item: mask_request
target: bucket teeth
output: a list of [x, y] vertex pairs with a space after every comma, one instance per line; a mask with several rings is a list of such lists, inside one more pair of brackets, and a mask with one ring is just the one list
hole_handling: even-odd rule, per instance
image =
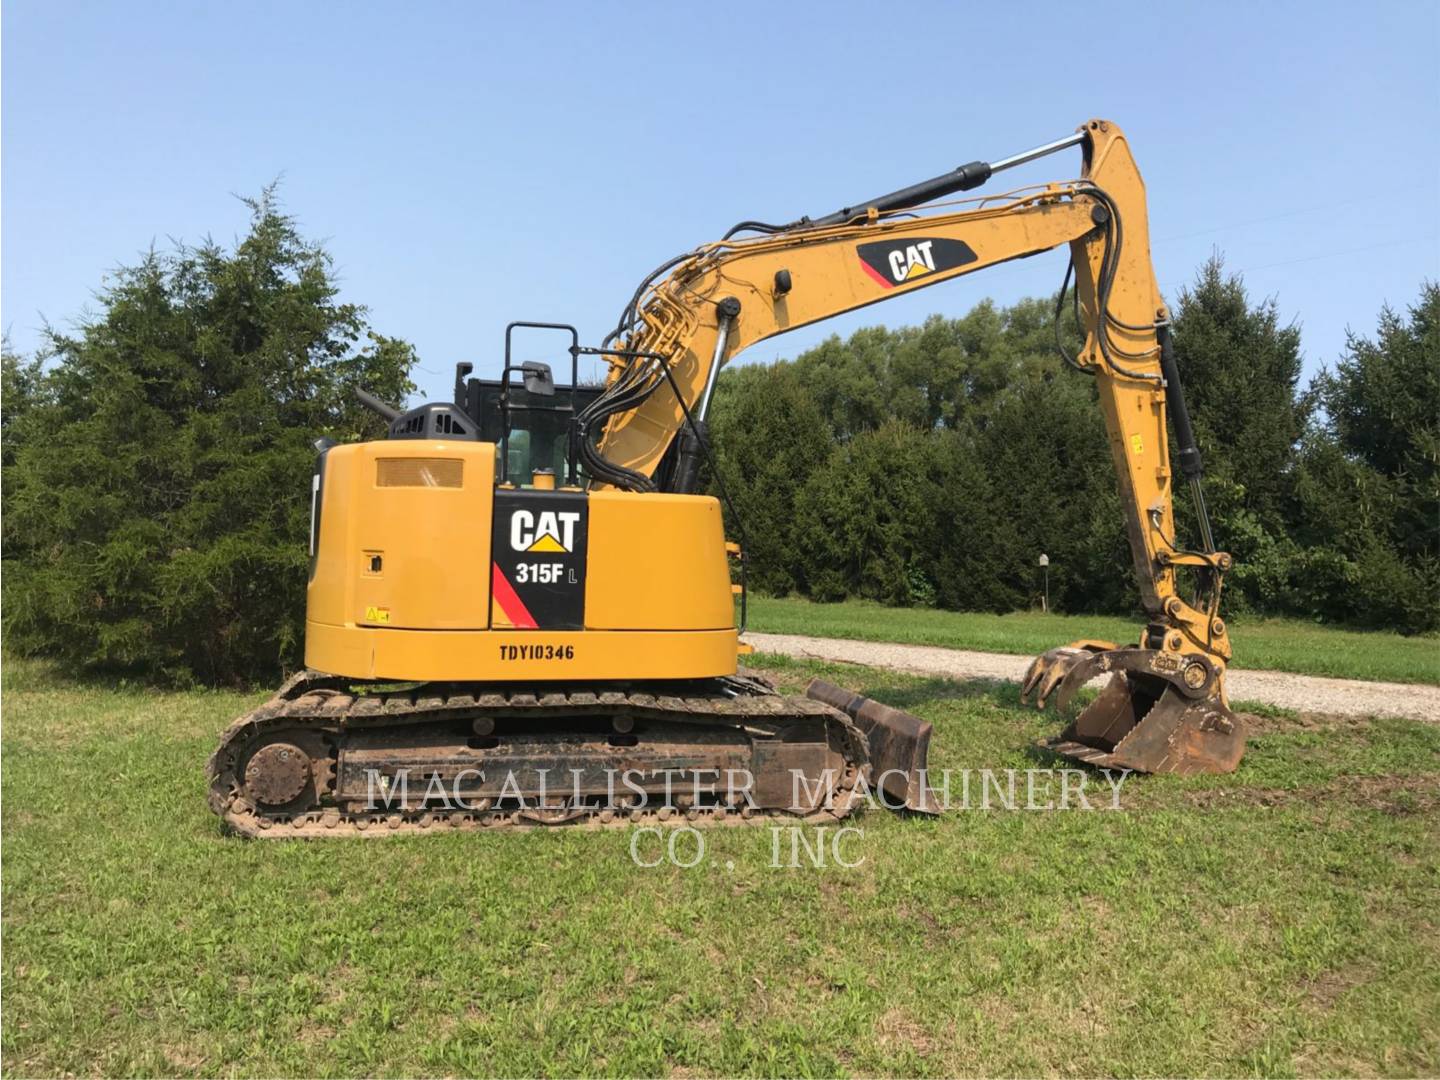
[[1113, 754], [1059, 736], [1037, 741], [1037, 746], [1075, 761], [1099, 769], [1122, 768], [1115, 762]]

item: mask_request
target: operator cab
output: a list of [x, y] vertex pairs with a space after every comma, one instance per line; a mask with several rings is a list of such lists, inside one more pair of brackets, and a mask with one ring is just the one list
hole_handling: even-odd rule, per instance
[[[479, 429], [479, 439], [496, 444], [497, 482], [518, 487], [548, 488], [580, 486], [583, 482], [574, 418], [600, 395], [602, 387], [579, 387], [579, 358], [582, 352], [577, 329], [569, 324], [517, 321], [506, 326], [503, 370], [498, 381], [468, 378], [474, 366], [465, 362], [456, 365], [455, 402]], [[569, 337], [570, 384], [557, 386], [550, 365], [539, 361], [514, 362], [512, 346], [515, 330], [561, 331]], [[519, 386], [513, 381], [517, 372], [521, 378]]]
[[[579, 447], [572, 437], [574, 418], [596, 400], [603, 391], [602, 385], [578, 386], [578, 358], [582, 353], [595, 354], [601, 350], [580, 348], [576, 329], [567, 325], [519, 322], [507, 327], [504, 366], [499, 380], [472, 379], [473, 363], [457, 363], [453, 403], [429, 402], [403, 412], [362, 389], [355, 390], [359, 401], [386, 420], [390, 439], [471, 440], [495, 444], [497, 483], [548, 489], [578, 486], [587, 478], [579, 462]], [[540, 361], [511, 362], [511, 338], [516, 328], [563, 330], [570, 335], [571, 383], [557, 386], [550, 365]]]
[[[555, 385], [549, 365], [534, 360], [507, 372], [509, 379], [491, 380], [469, 377], [473, 364], [459, 363], [456, 368], [455, 404], [478, 431], [478, 439], [497, 445], [497, 479], [521, 487], [532, 486], [536, 470], [551, 470], [558, 486], [565, 485], [569, 476], [569, 438], [571, 417], [591, 403], [601, 391], [601, 386]], [[583, 473], [576, 462], [576, 478], [583, 480]], [[522, 375], [520, 382], [513, 379], [516, 372]]]

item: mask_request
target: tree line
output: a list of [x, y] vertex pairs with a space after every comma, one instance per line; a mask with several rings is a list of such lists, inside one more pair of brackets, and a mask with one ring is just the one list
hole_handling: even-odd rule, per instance
[[[720, 379], [712, 422], [717, 468], [744, 524], [752, 558], [751, 579], [762, 591], [829, 601], [855, 596], [885, 603], [1005, 612], [1039, 605], [1041, 553], [1049, 558], [1051, 605], [1066, 612], [1132, 611], [1138, 604], [1106, 435], [1092, 382], [1067, 371], [1056, 359], [1052, 300], [1035, 299], [1004, 307], [985, 301], [960, 318], [933, 317], [917, 328], [864, 328], [843, 341], [835, 336], [790, 361], [739, 367]], [[1301, 328], [1282, 323], [1275, 300], [1255, 301], [1215, 257], [1173, 304], [1177, 359], [1206, 468], [1205, 490], [1218, 544], [1237, 558], [1226, 585], [1229, 613], [1283, 615], [1414, 633], [1440, 627], [1440, 287], [1427, 282], [1406, 311], [1382, 310], [1373, 334], [1351, 333], [1343, 353], [1302, 386]], [[1197, 535], [1183, 488], [1175, 496], [1181, 534]]]
[[[231, 245], [176, 246], [112, 273], [91, 313], [70, 330], [48, 329], [38, 356], [4, 350], [0, 408], [4, 644], [11, 653], [51, 656], [73, 668], [173, 684], [266, 682], [301, 663], [313, 441], [380, 437], [383, 425], [353, 403], [355, 384], [397, 402], [412, 392], [413, 347], [371, 327], [365, 308], [341, 300], [328, 252], [303, 236], [269, 191], [251, 202], [249, 229]], [[1056, 362], [1051, 301], [1027, 300], [1005, 309], [985, 301], [964, 316], [897, 330], [869, 328], [770, 366], [742, 365], [721, 377], [711, 422], [718, 469], [743, 521], [755, 586], [772, 593], [1001, 612], [1038, 602], [1037, 556], [1050, 556], [1052, 606], [1067, 611], [1133, 611], [1135, 598], [1118, 497], [1093, 386]], [[1279, 613], [1415, 632], [1435, 629], [1440, 599], [1436, 463], [1440, 452], [1440, 290], [1428, 283], [1407, 312], [1382, 311], [1374, 334], [1352, 336], [1343, 355], [1302, 388], [1299, 329], [1281, 324], [1274, 301], [1256, 303], [1213, 262], [1175, 304], [1178, 356], [1207, 465], [1216, 536], [1239, 560], [1231, 579], [1229, 611]]]

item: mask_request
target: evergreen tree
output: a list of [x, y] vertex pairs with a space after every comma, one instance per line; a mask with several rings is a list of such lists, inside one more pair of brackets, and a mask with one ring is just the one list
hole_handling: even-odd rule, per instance
[[1012, 573], [1014, 552], [1023, 547], [1013, 518], [1008, 485], [997, 483], [983, 465], [971, 431], [942, 431], [927, 439], [927, 534], [918, 539], [921, 546], [918, 566], [937, 606], [949, 609], [1006, 612], [1029, 606], [1035, 578], [1019, 579]]
[[857, 596], [896, 606], [932, 605], [936, 598], [935, 582], [927, 574], [929, 555], [939, 527], [935, 497], [937, 477], [932, 456], [933, 435], [894, 419], [839, 445], [800, 494], [795, 512], [807, 557], [811, 596], [821, 601]]
[[1241, 277], [1224, 273], [1223, 261], [1217, 254], [1200, 269], [1193, 287], [1182, 289], [1175, 307], [1174, 335], [1177, 364], [1208, 475], [1219, 485], [1237, 485], [1247, 507], [1258, 514], [1268, 528], [1284, 520], [1296, 447], [1305, 428], [1308, 410], [1298, 393], [1302, 364], [1299, 327], [1282, 324], [1274, 298], [1252, 305]]
[[1414, 561], [1437, 556], [1437, 534], [1440, 530], [1440, 285], [1426, 282], [1406, 319], [1387, 306], [1381, 313], [1375, 341], [1351, 333], [1345, 355], [1338, 362], [1334, 372], [1323, 372], [1315, 385], [1332, 432], [1344, 452], [1393, 482], [1396, 489], [1392, 538], [1402, 555]]
[[[6, 418], [4, 611], [10, 647], [55, 656], [72, 665], [183, 682], [273, 681], [278, 668], [299, 663], [308, 557], [309, 479], [317, 436], [351, 440], [380, 426], [353, 403], [352, 387], [363, 384], [384, 398], [404, 400], [414, 356], [409, 344], [369, 332], [363, 308], [339, 301], [331, 261], [322, 247], [304, 239], [268, 190], [252, 203], [248, 232], [229, 250], [212, 241], [162, 254], [152, 251], [136, 265], [118, 271], [99, 298], [101, 312], [71, 333], [50, 332], [45, 374], [19, 396], [25, 408]], [[6, 397], [23, 366], [6, 363]]]
[[1314, 392], [1326, 415], [1307, 441], [1301, 467], [1297, 531], [1309, 548], [1324, 550], [1326, 574], [1309, 584], [1304, 601], [1314, 614], [1415, 633], [1440, 627], [1440, 285], [1424, 283], [1419, 299], [1405, 317], [1385, 307], [1374, 340], [1353, 334], [1335, 370], [1319, 374]]
[[1056, 371], [1048, 378], [1022, 381], [1008, 390], [984, 416], [975, 440], [978, 459], [1001, 497], [991, 512], [1005, 517], [1012, 525], [1012, 542], [1003, 552], [1002, 579], [1036, 605], [1039, 598], [1038, 555], [1049, 556], [1051, 603], [1059, 611], [1094, 611], [1130, 607], [1134, 596], [1131, 566], [1109, 443], [1091, 379]]
[[860, 329], [844, 341], [834, 335], [794, 360], [795, 373], [806, 393], [817, 405], [834, 438], [847, 440], [864, 431], [872, 431], [894, 415], [891, 409], [890, 360], [894, 345], [891, 332], [882, 326]]
[[[1290, 535], [1298, 445], [1308, 423], [1309, 403], [1298, 391], [1302, 364], [1299, 327], [1282, 324], [1274, 298], [1253, 304], [1240, 276], [1226, 274], [1218, 254], [1200, 268], [1193, 286], [1182, 290], [1175, 308], [1174, 335], [1177, 364], [1205, 467], [1204, 487], [1217, 545], [1235, 556], [1237, 566], [1227, 579], [1230, 611], [1285, 609], [1300, 555]], [[1193, 540], [1198, 535], [1191, 504], [1178, 482], [1174, 492], [1179, 533]]]
[[[726, 371], [718, 381], [710, 419], [711, 445], [725, 484], [743, 521], [750, 586], [777, 595], [807, 591], [809, 564], [806, 539], [796, 521], [796, 499], [831, 452], [833, 438], [819, 407], [793, 365], [782, 362], [771, 366], [747, 365]], [[735, 522], [730, 523], [731, 536], [740, 535]]]
[[0, 344], [0, 460], [7, 469], [13, 462], [15, 455], [15, 442], [24, 419], [44, 398], [47, 388], [42, 366], [38, 359], [24, 357], [13, 349], [6, 337]]

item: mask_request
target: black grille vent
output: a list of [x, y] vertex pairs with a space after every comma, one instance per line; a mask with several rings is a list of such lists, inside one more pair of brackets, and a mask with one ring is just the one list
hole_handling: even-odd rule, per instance
[[394, 438], [447, 438], [472, 439], [476, 436], [456, 406], [439, 403], [429, 403], [418, 407], [397, 418], [390, 426], [390, 436]]

